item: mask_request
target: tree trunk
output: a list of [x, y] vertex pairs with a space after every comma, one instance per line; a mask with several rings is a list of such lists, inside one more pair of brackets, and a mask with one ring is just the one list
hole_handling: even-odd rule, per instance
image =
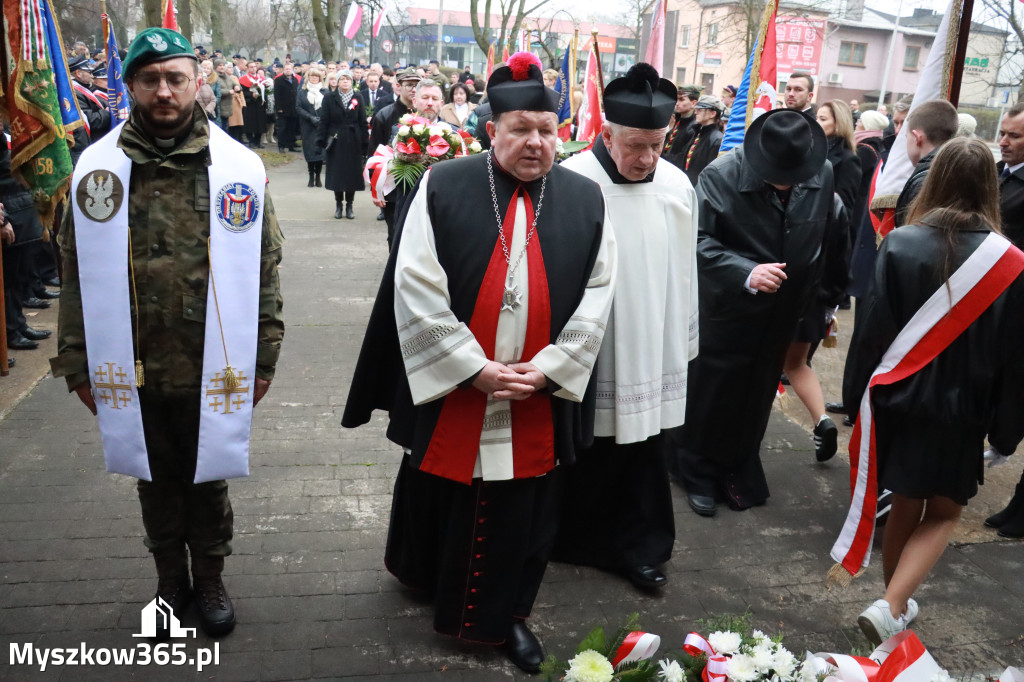
[[143, 4], [144, 14], [143, 19], [146, 27], [158, 27], [162, 25], [162, 18], [161, 14], [162, 6], [161, 0], [143, 0]]
[[185, 38], [191, 43], [193, 31], [191, 11], [191, 0], [180, 0], [180, 4], [174, 5], [178, 11], [177, 18], [180, 31]]
[[329, 0], [328, 0], [327, 13], [325, 16], [323, 5], [320, 0], [312, 0], [312, 16], [315, 30], [322, 54], [325, 61], [331, 61], [335, 60], [335, 43], [330, 29], [332, 25], [329, 19], [331, 12], [331, 8]]
[[212, 40], [212, 47], [219, 49], [223, 49], [224, 45], [224, 38], [222, 20], [222, 7], [221, 0], [210, 0], [210, 25]]

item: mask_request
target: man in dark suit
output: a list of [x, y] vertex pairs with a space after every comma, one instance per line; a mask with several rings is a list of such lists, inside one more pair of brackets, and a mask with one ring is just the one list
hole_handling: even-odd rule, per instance
[[1008, 110], [1001, 121], [999, 136], [1001, 160], [997, 165], [1000, 176], [1000, 206], [1003, 232], [1016, 246], [1024, 248], [1024, 103], [1018, 103]]
[[360, 87], [360, 92], [363, 94], [365, 103], [369, 110], [376, 111], [385, 106], [391, 104], [395, 101], [393, 93], [382, 86], [380, 76], [374, 71], [369, 71]]

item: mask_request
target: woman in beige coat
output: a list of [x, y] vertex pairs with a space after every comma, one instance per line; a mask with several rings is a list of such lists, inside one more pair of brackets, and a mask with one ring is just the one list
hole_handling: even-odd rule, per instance
[[458, 128], [463, 128], [470, 113], [478, 106], [469, 101], [469, 95], [468, 88], [462, 83], [455, 83], [451, 88], [450, 92], [451, 102], [443, 106], [440, 111], [439, 116], [442, 120]]

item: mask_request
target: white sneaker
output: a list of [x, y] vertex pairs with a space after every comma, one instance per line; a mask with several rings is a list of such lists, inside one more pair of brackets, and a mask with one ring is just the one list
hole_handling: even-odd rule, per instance
[[919, 608], [917, 602], [912, 598], [908, 598], [906, 610], [903, 616], [907, 626], [916, 618], [919, 612]]
[[858, 625], [867, 638], [873, 645], [877, 646], [897, 634], [905, 630], [908, 622], [907, 615], [902, 615], [897, 618], [892, 617], [889, 603], [883, 599], [877, 600], [858, 617]]

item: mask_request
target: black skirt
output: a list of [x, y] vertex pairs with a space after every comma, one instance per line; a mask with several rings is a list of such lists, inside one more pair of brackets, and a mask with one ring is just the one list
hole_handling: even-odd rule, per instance
[[829, 308], [823, 304], [816, 302], [811, 304], [803, 317], [799, 320], [793, 339], [794, 343], [809, 343], [814, 344], [824, 339], [827, 331], [826, 316]]

